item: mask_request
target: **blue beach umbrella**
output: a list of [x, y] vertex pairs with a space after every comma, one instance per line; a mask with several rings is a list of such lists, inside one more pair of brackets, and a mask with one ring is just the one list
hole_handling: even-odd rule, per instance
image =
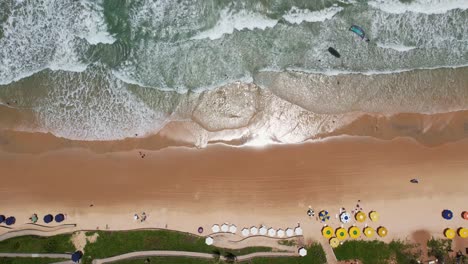
[[453, 212], [450, 210], [446, 209], [442, 211], [442, 217], [447, 220], [449, 220], [453, 218]]
[[57, 214], [55, 217], [55, 221], [59, 223], [63, 221], [64, 221], [65, 217], [64, 215], [60, 213], [61, 214]]
[[0, 224], [4, 222], [6, 218], [4, 215], [0, 215]]
[[16, 221], [15, 217], [11, 216], [7, 218], [6, 219], [5, 221], [6, 225], [11, 225], [15, 224]]
[[330, 219], [330, 217], [328, 211], [324, 210], [323, 210], [319, 212], [319, 219], [323, 222], [324, 222]]
[[83, 255], [84, 254], [80, 251], [78, 251], [74, 252], [71, 256], [71, 260], [74, 262], [79, 262]]
[[53, 217], [51, 214], [47, 214], [49, 215], [44, 216], [43, 220], [45, 223], [49, 223], [53, 221], [54, 218]]

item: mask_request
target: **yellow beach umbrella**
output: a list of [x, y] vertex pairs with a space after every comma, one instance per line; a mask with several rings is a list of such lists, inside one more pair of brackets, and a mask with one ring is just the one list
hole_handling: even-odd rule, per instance
[[378, 221], [380, 216], [379, 217], [379, 213], [375, 211], [371, 211], [369, 214], [369, 218], [374, 222]]
[[330, 244], [332, 248], [335, 248], [339, 246], [340, 242], [340, 240], [338, 238], [334, 237], [332, 237], [329, 241]]
[[447, 228], [444, 230], [444, 234], [448, 239], [452, 239], [454, 238], [456, 234], [455, 230], [451, 229], [452, 228]]
[[461, 227], [463, 228], [459, 228], [458, 231], [458, 235], [462, 238], [467, 238], [468, 236], [468, 229]]
[[343, 228], [339, 228], [335, 230], [336, 237], [340, 240], [345, 240], [348, 236], [348, 235], [347, 231]]
[[355, 214], [355, 219], [359, 222], [364, 222], [366, 219], [366, 214], [364, 212], [360, 211]]
[[377, 231], [378, 235], [381, 237], [385, 237], [387, 235], [388, 231], [385, 227], [382, 226], [378, 228]]
[[360, 237], [361, 233], [360, 229], [355, 226], [353, 226], [349, 228], [348, 233], [349, 231], [349, 236], [354, 239], [356, 239]]
[[363, 231], [366, 237], [370, 238], [374, 236], [375, 232], [375, 230], [371, 227], [365, 227]]
[[325, 226], [322, 230], [322, 234], [325, 238], [329, 239], [330, 238], [334, 235], [333, 228], [332, 228], [329, 226]]

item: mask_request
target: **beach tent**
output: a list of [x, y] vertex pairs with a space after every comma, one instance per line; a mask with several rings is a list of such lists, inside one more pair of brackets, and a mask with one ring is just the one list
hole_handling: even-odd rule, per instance
[[221, 227], [221, 231], [224, 232], [228, 232], [229, 230], [229, 226], [227, 224], [223, 224]]
[[338, 238], [334, 237], [332, 237], [329, 241], [331, 247], [334, 248], [338, 247], [340, 243], [340, 240]]
[[253, 235], [257, 235], [258, 233], [258, 228], [254, 226], [250, 228], [250, 233]]
[[243, 228], [241, 232], [242, 236], [246, 237], [250, 235], [248, 234], [250, 234], [249, 229], [245, 228]]
[[319, 219], [323, 222], [324, 222], [330, 219], [329, 212], [325, 210], [323, 210], [319, 212]]
[[307, 254], [307, 250], [303, 247], [302, 247], [298, 250], [298, 254], [302, 257], [306, 256]]
[[375, 233], [375, 230], [371, 227], [365, 227], [363, 231], [364, 235], [369, 238], [373, 237]]
[[271, 238], [272, 237], [276, 236], [276, 230], [272, 228], [269, 228], [268, 230], [268, 234]]
[[280, 229], [277, 231], [277, 236], [281, 238], [285, 236], [285, 234], [284, 230]]
[[462, 214], [462, 218], [466, 220], [468, 220], [468, 211], [464, 211]]
[[212, 227], [212, 231], [215, 233], [219, 232], [220, 230], [220, 228], [218, 224], [214, 224]]
[[332, 237], [334, 234], [332, 227], [328, 226], [326, 226], [322, 228], [322, 234], [324, 237], [328, 239]]
[[299, 226], [295, 228], [295, 233], [298, 237], [299, 236], [303, 234], [303, 231], [301, 227]]
[[12, 225], [16, 223], [16, 218], [12, 216], [11, 216], [7, 218], [6, 217], [5, 224], [9, 226], [10, 225]]
[[259, 230], [260, 235], [264, 235], [263, 236], [267, 234], [267, 228], [264, 226], [262, 226]]
[[335, 233], [336, 237], [340, 240], [345, 240], [348, 236], [348, 235], [347, 231], [343, 228], [340, 228], [336, 229]]
[[453, 217], [453, 212], [450, 210], [446, 209], [442, 211], [442, 217], [447, 220], [451, 220]]
[[74, 252], [71, 256], [71, 260], [74, 262], [78, 263], [82, 257], [83, 256], [83, 252], [81, 251], [78, 251]]
[[447, 228], [444, 230], [444, 234], [448, 239], [452, 239], [454, 238], [456, 234], [455, 230], [451, 229], [452, 228]]
[[348, 223], [350, 221], [351, 217], [349, 213], [345, 212], [344, 212], [340, 215], [340, 219], [342, 223]]
[[349, 228], [348, 233], [349, 231], [349, 236], [354, 239], [356, 239], [360, 237], [361, 232], [359, 228], [355, 226], [353, 226]]
[[381, 226], [379, 228], [378, 226], [377, 233], [380, 237], [385, 237], [387, 235], [388, 231], [385, 227]]
[[52, 222], [54, 218], [53, 217], [51, 214], [47, 214], [49, 215], [44, 216], [43, 220], [46, 224]]
[[293, 229], [289, 228], [287, 228], [285, 232], [286, 234], [286, 236], [291, 237], [295, 234], [294, 233]]
[[378, 212], [374, 211], [371, 211], [369, 214], [369, 219], [370, 217], [371, 221], [376, 222], [378, 221], [380, 216]]
[[206, 237], [205, 242], [207, 245], [212, 245], [214, 241], [215, 240], [211, 237]]
[[0, 215], [0, 224], [4, 222], [6, 219], [7, 218], [3, 215]]
[[55, 216], [55, 221], [59, 223], [65, 220], [65, 218], [64, 214], [60, 214], [62, 213], [58, 214]]
[[229, 228], [229, 232], [233, 233], [234, 235], [237, 231], [237, 227], [235, 225], [231, 225]]
[[363, 222], [366, 220], [366, 214], [364, 212], [360, 211], [355, 214], [355, 218], [357, 221], [362, 223]]
[[458, 235], [462, 238], [467, 238], [468, 236], [468, 229], [462, 227], [458, 229]]

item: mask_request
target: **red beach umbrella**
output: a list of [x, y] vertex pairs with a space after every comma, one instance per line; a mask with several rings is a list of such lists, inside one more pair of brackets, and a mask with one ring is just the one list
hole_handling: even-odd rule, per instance
[[468, 211], [464, 211], [462, 214], [462, 218], [466, 220], [468, 220]]

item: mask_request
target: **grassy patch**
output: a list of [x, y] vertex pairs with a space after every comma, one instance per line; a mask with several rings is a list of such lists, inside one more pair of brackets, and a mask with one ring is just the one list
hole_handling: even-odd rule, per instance
[[70, 239], [71, 234], [66, 234], [64, 235], [58, 235], [50, 237], [29, 236], [25, 236], [13, 238], [8, 239], [0, 242], [0, 252], [11, 253], [68, 253], [76, 251]]
[[279, 240], [278, 243], [279, 245], [290, 246], [294, 246], [296, 245], [296, 241], [294, 240]]
[[255, 258], [251, 260], [246, 262], [241, 262], [244, 264], [326, 264], [326, 257], [322, 247], [319, 243], [315, 243], [307, 248], [308, 254], [304, 257], [288, 257], [266, 258]]
[[42, 258], [8, 258], [0, 257], [0, 263], [3, 264], [47, 264], [69, 260], [70, 259], [62, 259]]

